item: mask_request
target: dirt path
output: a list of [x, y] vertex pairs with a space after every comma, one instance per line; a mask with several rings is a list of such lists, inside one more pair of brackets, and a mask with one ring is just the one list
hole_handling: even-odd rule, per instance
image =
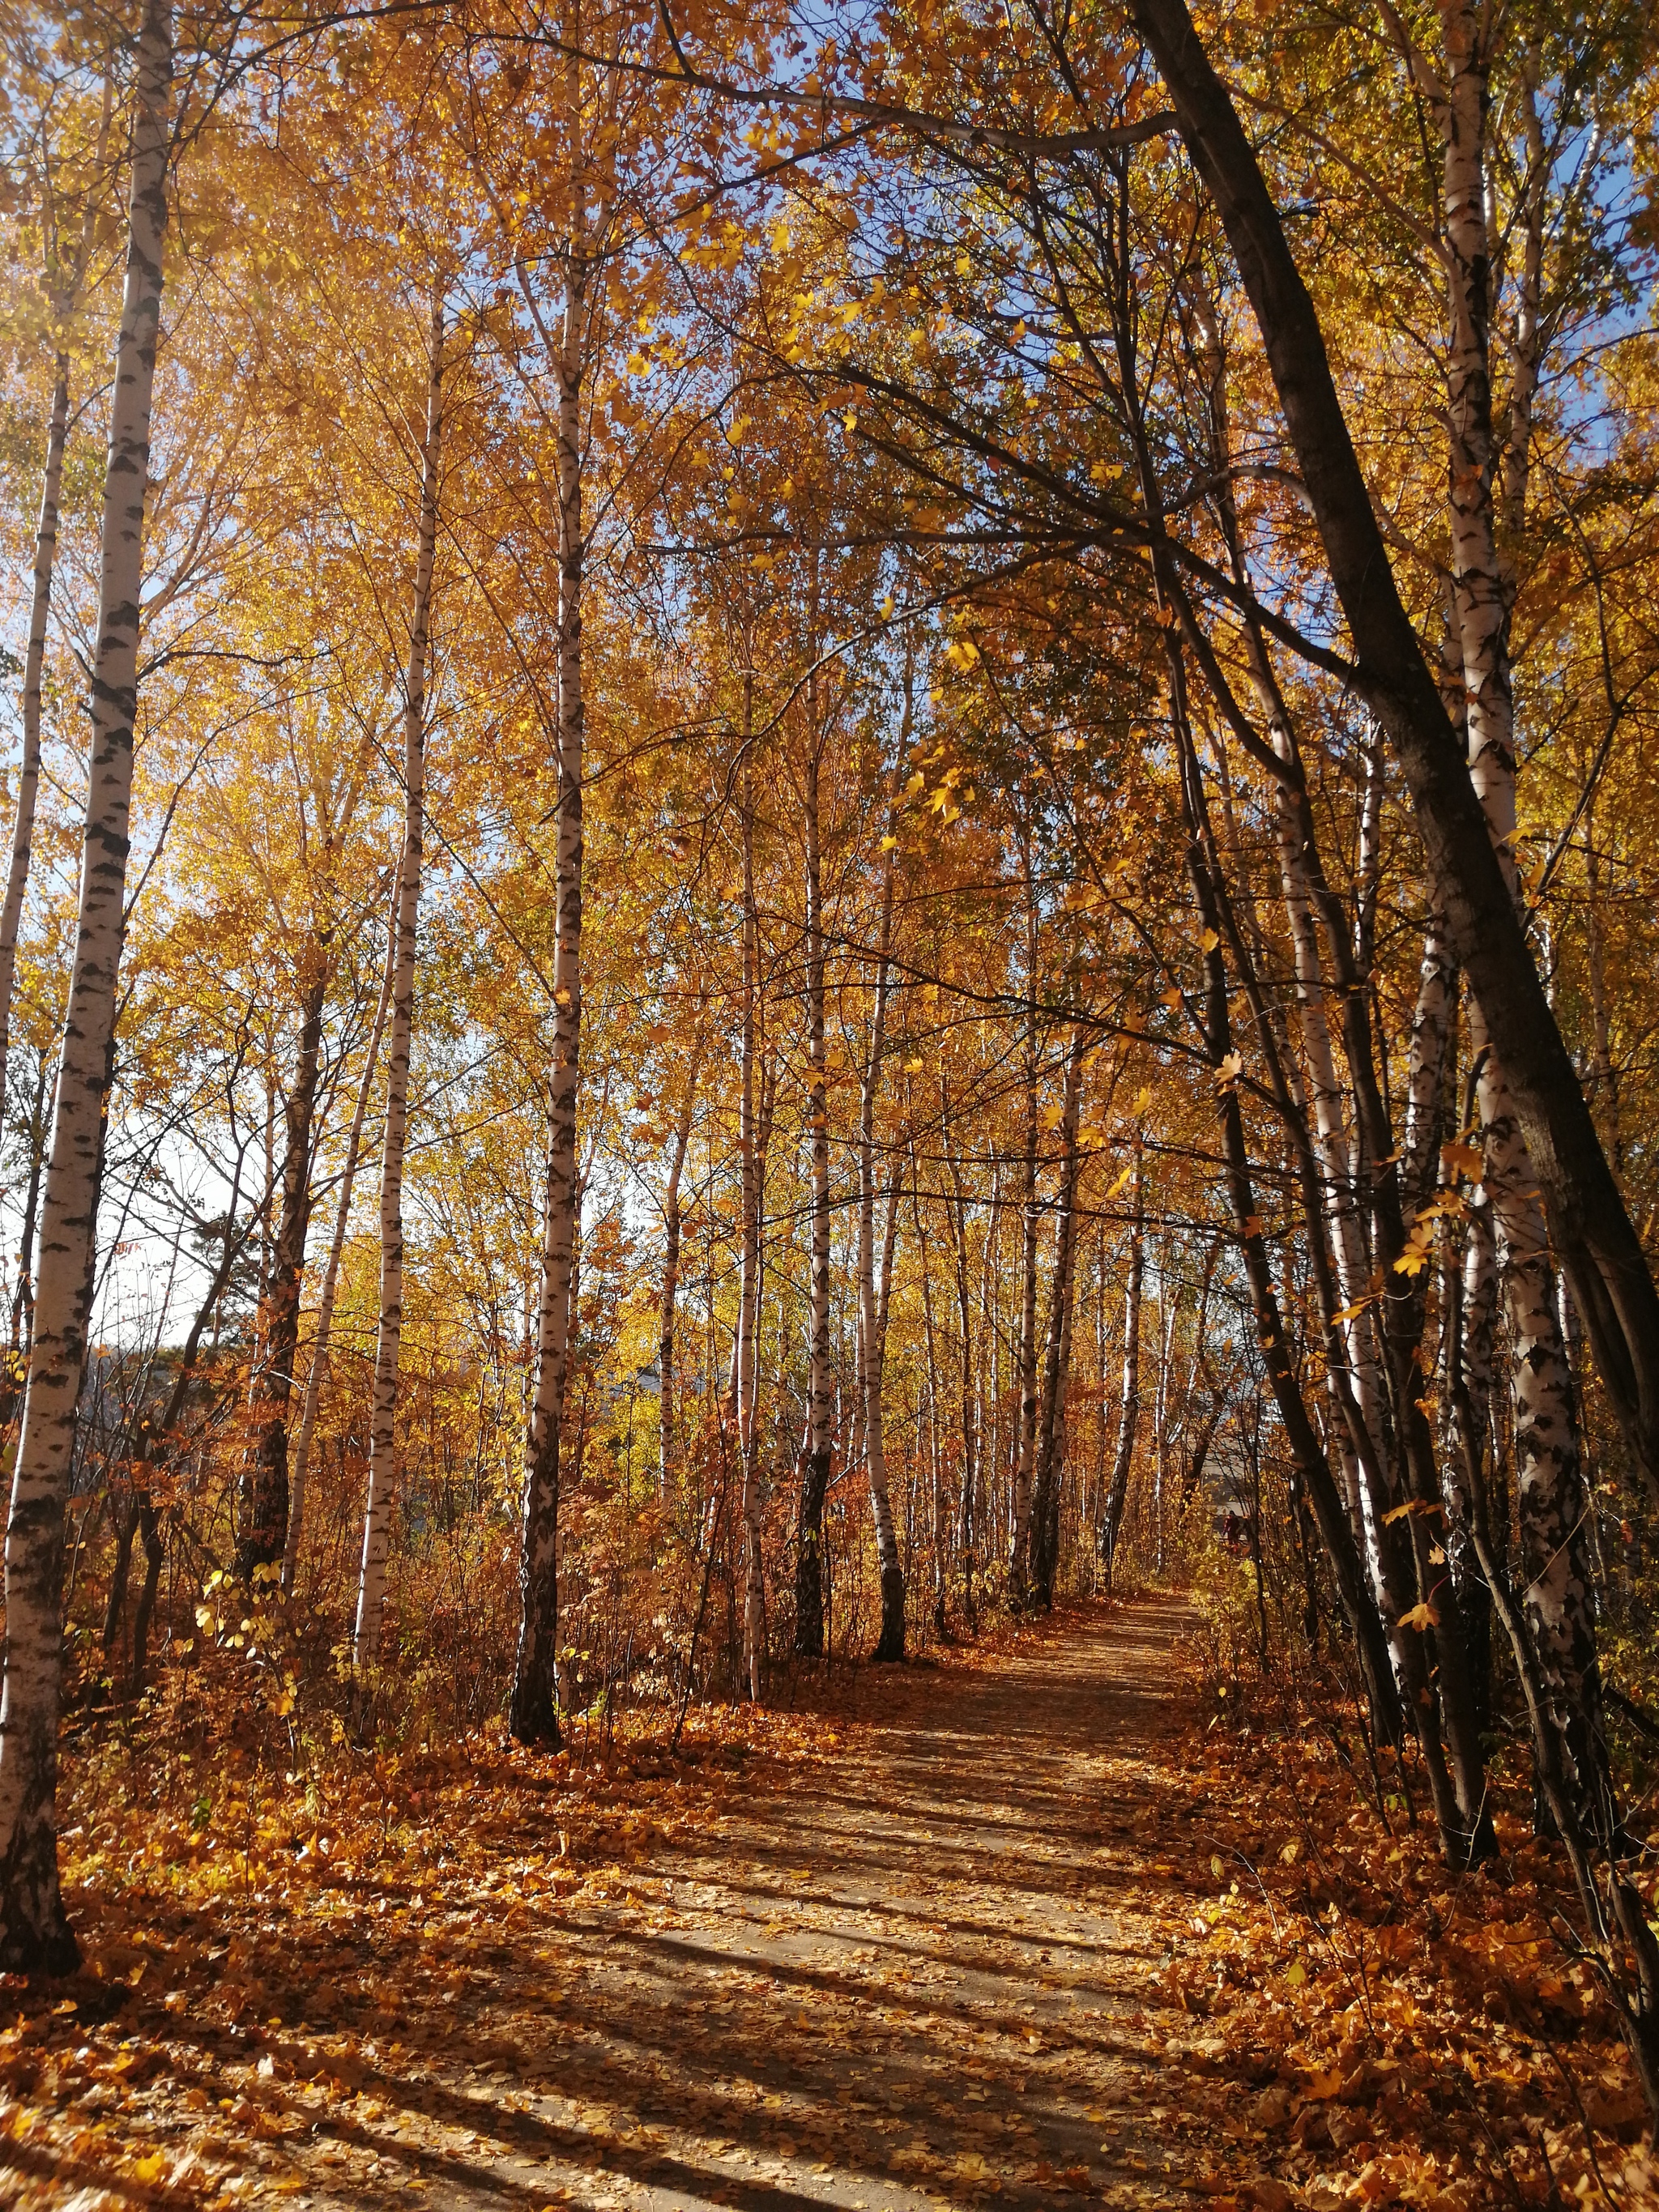
[[1202, 2108], [1228, 2100], [1153, 1986], [1160, 1958], [1147, 1904], [1185, 1865], [1150, 1864], [1132, 1829], [1181, 1819], [1187, 1793], [1159, 1756], [1176, 1716], [1169, 1649], [1182, 1623], [1175, 1607], [1146, 1604], [1012, 1656], [995, 1668], [915, 1674], [887, 1703], [900, 1716], [851, 1731], [847, 1758], [711, 1823], [711, 1832], [635, 1865], [623, 1894], [571, 1909], [469, 1952], [455, 1991], [454, 2057], [437, 2047], [403, 2078], [388, 2066], [314, 2126], [305, 2201], [332, 2208], [380, 2206], [411, 2189], [449, 2207], [845, 2207], [854, 2212], [913, 2212], [926, 2203], [1025, 2204], [1073, 2190], [1095, 2201], [1178, 2204], [1215, 2191], [1216, 2137]]

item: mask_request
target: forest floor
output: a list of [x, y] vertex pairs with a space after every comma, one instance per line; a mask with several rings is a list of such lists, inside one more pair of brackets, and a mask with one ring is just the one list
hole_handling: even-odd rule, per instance
[[[1597, 2046], [1607, 2133], [1594, 2168], [1583, 2094], [1551, 2124], [1511, 2022], [1438, 2046], [1405, 1985], [1385, 1992], [1380, 1938], [1357, 1982], [1317, 1955], [1347, 1956], [1334, 1917], [1299, 1937], [1238, 1844], [1226, 1749], [1205, 1735], [1194, 1671], [1175, 1664], [1183, 1608], [1154, 1600], [1085, 1608], [933, 1667], [849, 1672], [814, 1713], [699, 1716], [678, 1761], [644, 1741], [584, 1769], [476, 1741], [465, 1764], [380, 1761], [368, 1797], [271, 1809], [250, 1789], [240, 1844], [225, 1809], [170, 1818], [164, 1793], [127, 1817], [86, 1777], [71, 1904], [88, 1955], [83, 1974], [49, 1990], [0, 1987], [0, 2204], [34, 2207], [301, 2205], [350, 2212], [399, 2203], [520, 2212], [564, 2204], [634, 2212], [717, 2204], [744, 2212], [834, 2205], [860, 2212], [1065, 2204], [1285, 2208], [1592, 2201], [1653, 2202], [1617, 2063]], [[1298, 1857], [1296, 1814], [1256, 1854], [1284, 1871]], [[1468, 2091], [1496, 2051], [1512, 2063], [1480, 2110]]]

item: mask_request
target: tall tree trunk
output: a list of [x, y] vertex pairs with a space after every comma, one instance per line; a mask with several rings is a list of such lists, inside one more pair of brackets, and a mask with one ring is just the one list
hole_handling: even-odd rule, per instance
[[927, 1381], [927, 1443], [933, 1544], [933, 1624], [935, 1635], [943, 1643], [948, 1635], [947, 1612], [949, 1530], [943, 1500], [939, 1407], [939, 1358], [932, 1291], [930, 1257], [921, 1209], [917, 1159], [913, 1142], [910, 1153], [912, 1217], [917, 1240], [917, 1264], [922, 1296]]
[[681, 1184], [692, 1125], [697, 1083], [704, 1044], [700, 1013], [675, 1133], [675, 1145], [664, 1194], [665, 1260], [659, 1310], [659, 1480], [664, 1498], [672, 1497], [678, 1469], [677, 1395], [675, 1373], [677, 1310], [682, 1231]]
[[739, 1072], [740, 1233], [739, 1306], [733, 1366], [736, 1432], [741, 1467], [740, 1513], [744, 1566], [743, 1653], [748, 1696], [757, 1704], [763, 1697], [766, 1652], [761, 1474], [757, 1422], [757, 1335], [761, 1309], [761, 1162], [757, 1126], [756, 1058], [758, 982], [758, 917], [756, 905], [753, 853], [752, 675], [745, 669], [744, 679], [744, 763], [742, 788], [743, 929], [743, 1004]]
[[1062, 1163], [1049, 1316], [1033, 1487], [1031, 1552], [1033, 1595], [1043, 1608], [1052, 1609], [1058, 1565], [1060, 1495], [1065, 1451], [1065, 1401], [1068, 1381], [1076, 1248], [1076, 1204], [1079, 1169], [1078, 1133], [1085, 1038], [1079, 1030], [1068, 1060], [1062, 1114]]
[[26, 647], [21, 702], [22, 747], [9, 873], [3, 906], [0, 908], [0, 1107], [4, 1103], [17, 944], [32, 854], [32, 836], [40, 769], [41, 688], [58, 533], [64, 454], [67, 432], [70, 365], [68, 353], [60, 353], [57, 359], [33, 570], [33, 592]]
[[1119, 1419], [1111, 1475], [1097, 1545], [1109, 1594], [1113, 1589], [1117, 1550], [1121, 1537], [1139, 1417], [1139, 1344], [1144, 1274], [1145, 1202], [1143, 1146], [1138, 1132], [1135, 1147], [1133, 1218], [1131, 1231], [1128, 1273], [1126, 1285], [1122, 1370]]
[[368, 1102], [371, 1095], [389, 1006], [395, 982], [398, 952], [401, 881], [394, 897], [380, 988], [350, 1125], [331, 1240], [319, 1293], [313, 1344], [290, 1474], [287, 1533], [283, 1555], [282, 1589], [286, 1595], [293, 1589], [302, 1530], [307, 1484], [316, 1423], [328, 1372], [332, 1321]]
[[[33, 566], [33, 586], [25, 650], [21, 702], [22, 741], [18, 792], [5, 896], [0, 908], [0, 1111], [6, 1099], [16, 951], [32, 857], [32, 837], [40, 774], [42, 684], [57, 549], [63, 469], [68, 426], [70, 355], [62, 342], [57, 353]], [[77, 251], [65, 255], [46, 284], [51, 307], [62, 329], [76, 309], [97, 233], [100, 197], [96, 182], [107, 155], [112, 113], [112, 82], [106, 70], [92, 184], [88, 188]]]
[[580, 129], [579, 63], [568, 59], [568, 128], [571, 135], [573, 206], [559, 342], [552, 350], [556, 385], [560, 579], [558, 618], [558, 768], [554, 1042], [549, 1083], [549, 1141], [535, 1397], [526, 1440], [520, 1540], [520, 1629], [508, 1716], [511, 1732], [522, 1743], [556, 1744], [558, 1583], [557, 1530], [562, 1435], [574, 1309], [574, 1283], [580, 1204], [577, 1139], [582, 972], [585, 702], [582, 631], [585, 559], [582, 397], [593, 272], [576, 143]]
[[[884, 1364], [884, 1313], [878, 1321], [874, 1242], [875, 1166], [874, 1141], [875, 1099], [885, 1039], [890, 984], [895, 880], [894, 858], [896, 797], [908, 750], [910, 714], [909, 671], [907, 665], [905, 714], [894, 769], [888, 817], [889, 835], [883, 857], [870, 1048], [861, 1084], [859, 1150], [860, 1195], [858, 1257], [864, 1444], [880, 1577], [881, 1627], [872, 1659], [884, 1662], [902, 1662], [905, 1653], [905, 1580], [896, 1535], [885, 1456], [883, 1397]], [[890, 1221], [888, 1265], [884, 1275], [890, 1275]]]
[[54, 1820], [63, 1656], [62, 1589], [65, 1516], [75, 1419], [88, 1328], [88, 1259], [94, 1240], [100, 1127], [110, 1064], [126, 882], [145, 501], [149, 481], [150, 410], [163, 275], [173, 51], [171, 0], [147, 0], [138, 37], [126, 274], [117, 348], [101, 533], [97, 641], [91, 692], [91, 746], [78, 920], [45, 1189], [33, 1344], [5, 1544], [6, 1650], [0, 1706], [0, 1966], [9, 1971], [67, 1971], [79, 1957], [59, 1891]]
[[957, 1546], [962, 1561], [965, 1605], [970, 1632], [974, 1625], [973, 1577], [975, 1562], [980, 1429], [976, 1416], [976, 1364], [975, 1358], [969, 1273], [968, 1212], [957, 1156], [950, 1139], [948, 1096], [942, 1096], [941, 1135], [952, 1183], [952, 1194], [945, 1205], [952, 1235], [960, 1346], [960, 1382], [962, 1437], [962, 1473], [958, 1513]]
[[1024, 1061], [1025, 1127], [1023, 1156], [1021, 1301], [1017, 1359], [1018, 1403], [1013, 1476], [1012, 1530], [1009, 1569], [1009, 1601], [1016, 1611], [1029, 1602], [1030, 1579], [1030, 1522], [1038, 1400], [1037, 1346], [1038, 1162], [1036, 985], [1037, 923], [1029, 830], [1022, 830], [1022, 854], [1026, 925], [1025, 982], [1027, 1001]]
[[[1547, 1693], [1547, 1707], [1563, 1738], [1566, 1775], [1578, 1793], [1578, 1820], [1588, 1833], [1606, 1834], [1611, 1796], [1602, 1718], [1584, 1486], [1569, 1356], [1561, 1327], [1538, 1173], [1512, 1097], [1504, 1057], [1478, 995], [1468, 1024], [1486, 1162], [1482, 1182], [1495, 1222], [1502, 1294], [1510, 1327], [1516, 1496], [1527, 1605]], [[1486, 21], [1470, 0], [1441, 0], [1448, 85], [1441, 118], [1445, 143], [1443, 210], [1449, 288], [1449, 488], [1456, 630], [1461, 641], [1470, 774], [1518, 915], [1522, 905], [1514, 854], [1516, 819], [1513, 691], [1508, 641], [1511, 592], [1498, 544], [1490, 370], [1490, 256], [1486, 205], [1486, 135], [1489, 89]]]
[[416, 566], [404, 698], [404, 831], [398, 872], [396, 969], [390, 1022], [387, 1093], [380, 1191], [380, 1256], [379, 1322], [372, 1399], [368, 1488], [353, 1647], [354, 1666], [368, 1668], [378, 1659], [396, 1469], [395, 1428], [403, 1310], [404, 1245], [402, 1207], [418, 915], [423, 856], [426, 684], [431, 589], [437, 526], [441, 424], [443, 325], [441, 300], [434, 291], [430, 319], [428, 375]]
[[287, 1558], [289, 1516], [289, 1419], [299, 1335], [301, 1281], [310, 1215], [313, 1139], [329, 963], [322, 945], [308, 945], [310, 974], [302, 977], [300, 1043], [295, 1073], [284, 1107], [285, 1138], [281, 1177], [282, 1200], [264, 1314], [259, 1328], [260, 1361], [252, 1382], [249, 1418], [250, 1439], [238, 1484], [235, 1574], [248, 1582], [258, 1570], [275, 1568]]
[[1399, 592], [1332, 376], [1319, 321], [1255, 158], [1226, 90], [1206, 58], [1183, 0], [1131, 0], [1132, 16], [1158, 64], [1196, 166], [1211, 191], [1254, 308], [1297, 461], [1355, 648], [1357, 686], [1377, 715], [1402, 766], [1455, 954], [1470, 984], [1506, 1077], [1516, 1126], [1537, 1171], [1554, 1237], [1589, 1336], [1609, 1401], [1650, 1492], [1659, 1497], [1659, 1294], [1540, 979], [1456, 732], [1442, 702]]
[[823, 1522], [832, 1461], [833, 1385], [830, 1352], [830, 1215], [825, 1020], [825, 959], [822, 899], [819, 785], [822, 741], [814, 689], [809, 690], [810, 738], [804, 790], [806, 876], [806, 952], [809, 1061], [808, 1120], [811, 1164], [808, 1408], [802, 1471], [797, 1563], [795, 1651], [799, 1656], [823, 1656]]
[[1615, 1169], [1623, 1171], [1624, 1144], [1620, 1118], [1619, 1082], [1612, 1050], [1611, 1018], [1607, 982], [1601, 858], [1596, 845], [1595, 811], [1593, 800], [1586, 810], [1584, 829], [1586, 876], [1585, 921], [1588, 972], [1593, 1027], [1592, 1079], [1594, 1101], [1605, 1131]]

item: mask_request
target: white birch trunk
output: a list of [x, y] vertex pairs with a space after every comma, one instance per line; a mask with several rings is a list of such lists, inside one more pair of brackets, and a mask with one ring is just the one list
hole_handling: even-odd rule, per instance
[[763, 1697], [766, 1653], [761, 1470], [757, 1419], [757, 1339], [760, 1314], [760, 1164], [757, 1133], [755, 1072], [759, 931], [754, 884], [752, 766], [748, 748], [752, 729], [752, 676], [745, 670], [744, 681], [743, 866], [743, 1009], [740, 1053], [739, 1136], [741, 1187], [739, 1306], [734, 1364], [735, 1413], [741, 1471], [741, 1519], [744, 1557], [743, 1630], [744, 1667], [749, 1698], [757, 1704]]
[[1030, 1552], [1034, 1593], [1044, 1607], [1052, 1608], [1058, 1565], [1060, 1495], [1065, 1455], [1065, 1401], [1069, 1373], [1076, 1243], [1076, 1203], [1078, 1173], [1078, 1135], [1083, 1065], [1083, 1036], [1077, 1032], [1068, 1060], [1062, 1115], [1062, 1164], [1051, 1295], [1051, 1307], [1035, 1468]]
[[41, 688], [58, 533], [63, 463], [68, 421], [69, 356], [61, 352], [57, 360], [33, 569], [33, 587], [21, 695], [22, 748], [6, 893], [0, 915], [0, 1106], [4, 1103], [17, 945], [32, 855], [32, 837], [40, 769]]
[[[1144, 1270], [1144, 1191], [1139, 1148], [1137, 1145], [1134, 1217], [1131, 1230], [1128, 1272], [1125, 1289], [1125, 1310], [1118, 1425], [1097, 1547], [1109, 1595], [1113, 1590], [1116, 1561], [1139, 1421], [1139, 1353]], [[1105, 1393], [1104, 1361], [1103, 1352], [1103, 1410]]]
[[319, 1292], [314, 1340], [291, 1473], [288, 1526], [282, 1572], [283, 1594], [292, 1593], [302, 1530], [309, 1461], [321, 1397], [328, 1374], [332, 1321], [368, 1102], [372, 1091], [397, 966], [401, 884], [388, 936], [380, 988], [350, 1126], [332, 1236]]
[[86, 1350], [101, 1121], [110, 1062], [126, 882], [139, 637], [143, 537], [149, 474], [151, 404], [163, 276], [173, 58], [171, 0], [147, 0], [138, 38], [126, 274], [117, 345], [101, 529], [100, 596], [90, 702], [91, 745], [78, 921], [45, 1186], [28, 1380], [9, 1507], [5, 1553], [6, 1649], [0, 1707], [0, 1966], [9, 1971], [67, 1971], [79, 1956], [58, 1890], [55, 1804], [63, 1659], [62, 1585], [65, 1516], [77, 1399]]
[[1011, 1605], [1017, 1610], [1027, 1602], [1030, 1590], [1031, 1501], [1037, 1417], [1037, 1356], [1036, 1346], [1038, 1212], [1037, 1187], [1037, 1059], [1036, 1011], [1037, 930], [1028, 834], [1023, 848], [1026, 915], [1026, 988], [1028, 998], [1024, 1078], [1025, 1133], [1023, 1156], [1021, 1297], [1017, 1358], [1018, 1404], [1012, 1486], [1009, 1591]]
[[[890, 842], [883, 857], [870, 1048], [861, 1084], [859, 1155], [860, 1194], [857, 1267], [860, 1305], [864, 1455], [870, 1491], [880, 1581], [881, 1627], [872, 1659], [884, 1662], [902, 1662], [905, 1650], [905, 1584], [895, 1528], [884, 1448], [883, 1396], [886, 1313], [878, 1311], [874, 1238], [875, 1173], [874, 1126], [875, 1103], [887, 1025], [895, 882], [894, 847]], [[889, 831], [894, 828], [898, 787], [908, 744], [908, 698], [894, 772]], [[890, 1208], [882, 1302], [884, 1310], [897, 1211]]]
[[[1298, 1010], [1316, 1147], [1324, 1188], [1340, 1293], [1344, 1309], [1359, 1308], [1339, 1325], [1356, 1401], [1371, 1445], [1371, 1465], [1385, 1469], [1383, 1395], [1374, 1315], [1367, 1298], [1369, 1272], [1342, 1084], [1333, 1048], [1313, 893], [1294, 802], [1288, 793], [1279, 792], [1277, 816], [1282, 894], [1291, 939]], [[1380, 1517], [1396, 1500], [1375, 1498], [1356, 1457], [1340, 1409], [1334, 1424], [1350, 1507], [1358, 1506], [1360, 1534], [1374, 1590], [1380, 1597], [1383, 1581], [1378, 1534]], [[1258, 695], [1276, 753], [1289, 763], [1294, 757], [1293, 739], [1268, 686], [1258, 681]]]
[[823, 1579], [823, 1516], [830, 1470], [833, 1414], [833, 1382], [830, 1347], [830, 1219], [825, 1020], [825, 976], [819, 811], [820, 736], [815, 690], [809, 690], [810, 745], [804, 792], [806, 873], [806, 945], [809, 1065], [808, 1114], [811, 1179], [809, 1305], [809, 1364], [807, 1430], [803, 1456], [802, 1504], [797, 1560], [796, 1650], [802, 1656], [822, 1657], [824, 1648]]
[[402, 1325], [404, 1251], [402, 1206], [418, 915], [423, 853], [426, 686], [431, 587], [436, 537], [441, 427], [442, 307], [435, 295], [431, 313], [428, 391], [416, 567], [404, 696], [404, 832], [398, 870], [396, 963], [389, 1034], [387, 1092], [380, 1191], [380, 1260], [379, 1322], [373, 1389], [367, 1497], [353, 1649], [355, 1667], [371, 1668], [378, 1658], [396, 1474], [395, 1427]]
[[[1539, 1182], [1478, 1002], [1470, 1008], [1470, 1047], [1481, 1069], [1477, 1091], [1486, 1164], [1482, 1184], [1494, 1219], [1502, 1293], [1511, 1334], [1516, 1484], [1526, 1599], [1553, 1718], [1587, 1826], [1601, 1827], [1606, 1775], [1593, 1601], [1584, 1528], [1585, 1502], [1569, 1361], [1559, 1320]], [[1500, 861], [1519, 902], [1513, 697], [1508, 636], [1511, 592], [1498, 545], [1489, 345], [1491, 254], [1486, 206], [1485, 144], [1488, 99], [1487, 20], [1469, 0], [1441, 0], [1448, 87], [1441, 117], [1444, 139], [1443, 215], [1448, 253], [1450, 326], [1448, 362], [1449, 495], [1456, 627], [1461, 644], [1471, 772]]]
[[700, 1018], [686, 1074], [684, 1093], [676, 1128], [674, 1149], [664, 1194], [665, 1261], [659, 1310], [659, 1484], [663, 1498], [672, 1497], [677, 1469], [677, 1315], [682, 1231], [680, 1190], [691, 1129], [704, 1041]]
[[1409, 1047], [1401, 1186], [1407, 1219], [1431, 1199], [1438, 1177], [1437, 1139], [1443, 1120], [1443, 1105], [1456, 985], [1456, 970], [1438, 908], [1431, 906], [1425, 933]]
[[520, 1627], [508, 1717], [514, 1736], [532, 1745], [557, 1743], [558, 1516], [563, 1421], [574, 1326], [580, 1187], [577, 1139], [582, 983], [585, 698], [582, 636], [585, 585], [583, 381], [592, 339], [595, 276], [582, 167], [579, 64], [573, 51], [568, 60], [566, 120], [571, 168], [571, 229], [566, 246], [562, 316], [551, 360], [556, 388], [559, 528], [557, 837], [554, 1034], [548, 1091], [548, 1155], [535, 1390], [526, 1439], [520, 1526]]

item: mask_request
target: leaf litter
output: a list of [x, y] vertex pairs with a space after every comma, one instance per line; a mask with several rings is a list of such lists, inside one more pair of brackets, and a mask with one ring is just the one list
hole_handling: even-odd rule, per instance
[[676, 1756], [658, 1716], [623, 1723], [602, 1756], [530, 1754], [482, 1734], [447, 1747], [338, 1758], [303, 1778], [216, 1747], [215, 1800], [197, 1793], [198, 1765], [82, 1743], [69, 1761], [64, 1873], [86, 1961], [69, 1981], [0, 1988], [0, 2201], [16, 2207], [500, 2206], [842, 2205], [854, 2212], [1037, 2203], [1423, 2208], [1659, 2203], [1639, 2103], [1598, 1991], [1553, 1935], [1553, 1861], [1504, 1814], [1497, 1867], [1454, 1882], [1422, 1836], [1363, 1803], [1329, 1739], [1304, 1727], [1207, 1729], [1196, 1661], [1170, 1663], [1188, 1616], [1173, 1602], [1070, 1608], [908, 1670], [845, 1669], [796, 1692], [796, 1711], [695, 1711]]

